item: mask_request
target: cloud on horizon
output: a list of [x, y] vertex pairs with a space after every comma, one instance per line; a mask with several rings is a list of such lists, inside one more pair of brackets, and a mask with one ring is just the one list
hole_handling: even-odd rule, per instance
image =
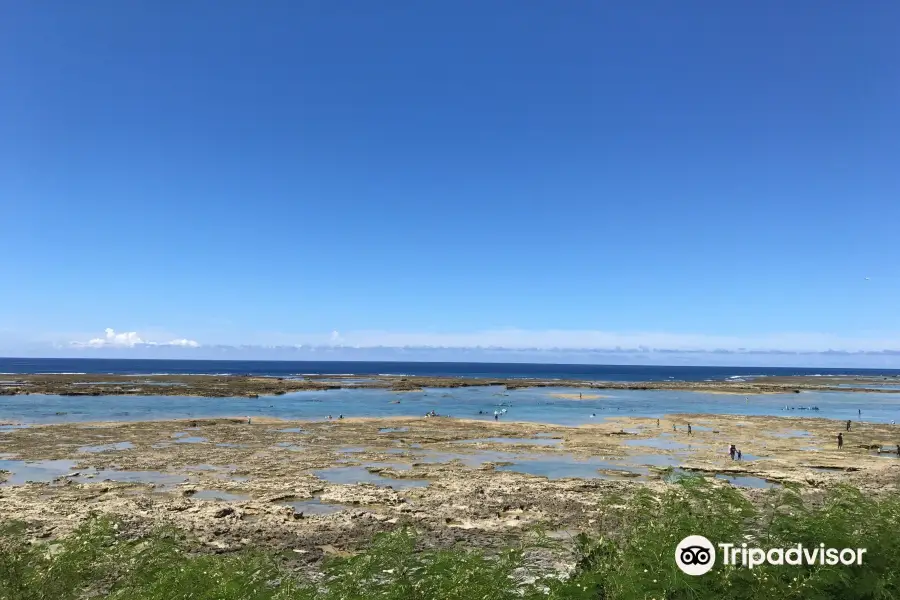
[[177, 339], [164, 342], [157, 342], [142, 339], [138, 333], [133, 331], [117, 333], [113, 328], [106, 328], [104, 337], [93, 338], [85, 342], [77, 341], [71, 342], [71, 346], [81, 348], [131, 348], [147, 346], [164, 346], [190, 348], [197, 348], [201, 346], [197, 341], [188, 339]]
[[126, 349], [157, 347], [216, 350], [239, 349], [247, 352], [276, 350], [313, 352], [330, 348], [382, 350], [470, 350], [538, 354], [544, 353], [663, 354], [691, 354], [842, 355], [900, 355], [900, 336], [851, 337], [817, 333], [779, 333], [748, 336], [731, 336], [658, 332], [617, 333], [592, 330], [543, 330], [504, 329], [458, 333], [411, 333], [376, 331], [332, 332], [316, 334], [273, 334], [257, 337], [252, 344], [232, 343], [203, 343], [187, 338], [178, 338], [167, 341], [150, 341], [135, 331], [118, 332], [108, 327], [103, 337], [68, 342], [68, 347], [83, 349]]
[[280, 346], [327, 345], [339, 345], [355, 347], [476, 348], [492, 348], [534, 350], [548, 350], [565, 349], [618, 351], [623, 349], [645, 351], [708, 352], [720, 351], [741, 353], [748, 352], [763, 352], [812, 353], [833, 351], [844, 352], [877, 352], [900, 349], [900, 336], [856, 337], [839, 336], [831, 334], [792, 332], [747, 336], [729, 336], [702, 334], [685, 334], [662, 332], [643, 332], [625, 333], [590, 330], [545, 330], [499, 329], [476, 332], [454, 333], [404, 333], [380, 331], [359, 331], [344, 333], [333, 331], [327, 339], [321, 335], [293, 336], [297, 339], [292, 343], [288, 342], [289, 336], [280, 336]]

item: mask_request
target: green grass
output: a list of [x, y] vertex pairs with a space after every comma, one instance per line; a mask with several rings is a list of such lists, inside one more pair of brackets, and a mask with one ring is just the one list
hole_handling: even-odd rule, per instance
[[[771, 491], [763, 507], [753, 506], [734, 489], [713, 487], [701, 479], [687, 478], [658, 496], [644, 489], [629, 501], [627, 508], [608, 509], [598, 533], [577, 537], [577, 567], [568, 578], [539, 577], [525, 566], [528, 547], [489, 556], [465, 550], [417, 551], [415, 534], [407, 529], [375, 537], [364, 553], [327, 562], [322, 576], [313, 582], [285, 570], [275, 555], [255, 551], [230, 554], [192, 554], [190, 540], [173, 530], [161, 529], [139, 540], [128, 540], [111, 521], [99, 519], [89, 522], [63, 540], [47, 544], [26, 544], [21, 523], [0, 527], [0, 600], [63, 600], [102, 597], [117, 600], [364, 600], [585, 599], [600, 600], [695, 599], [804, 599], [867, 600], [900, 598], [900, 500], [893, 497], [875, 499], [844, 487], [833, 490], [816, 506], [805, 505], [794, 490]], [[701, 534], [710, 539], [770, 547], [805, 546], [868, 548], [862, 566], [760, 566], [753, 569], [718, 565], [708, 574], [693, 578], [678, 571], [674, 561], [675, 544], [689, 534]]]

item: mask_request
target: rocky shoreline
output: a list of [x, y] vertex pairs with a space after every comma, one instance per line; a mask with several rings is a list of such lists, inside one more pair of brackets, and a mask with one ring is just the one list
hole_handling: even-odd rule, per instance
[[[863, 393], [900, 393], [900, 381], [893, 378], [869, 377], [788, 377], [692, 382], [688, 381], [640, 382], [434, 377], [379, 375], [356, 375], [350, 376], [316, 375], [292, 378], [231, 375], [109, 375], [96, 374], [21, 374], [5, 376], [0, 385], [0, 395], [37, 394], [50, 394], [74, 396], [145, 395], [220, 397], [250, 397], [280, 395], [292, 392], [337, 389], [384, 389], [396, 391], [415, 391], [427, 388], [453, 388], [483, 386], [500, 386], [510, 389], [541, 387], [559, 387], [604, 390], [666, 390], [742, 394], [799, 393], [803, 391], [833, 391]], [[883, 387], [894, 383], [896, 387]]]
[[[714, 475], [714, 485], [734, 485], [753, 500], [767, 493], [765, 485], [796, 485], [810, 499], [835, 484], [850, 483], [870, 494], [896, 493], [900, 484], [900, 459], [879, 455], [877, 450], [898, 443], [898, 430], [891, 425], [859, 423], [845, 437], [844, 450], [838, 450], [833, 439], [844, 423], [817, 418], [724, 416], [692, 414], [650, 418], [616, 418], [580, 427], [442, 418], [386, 418], [303, 421], [212, 419], [42, 425], [0, 432], [0, 495], [0, 518], [26, 521], [35, 539], [63, 535], [92, 515], [109, 515], [139, 530], [167, 523], [192, 533], [211, 551], [226, 552], [253, 545], [291, 553], [302, 563], [313, 565], [329, 554], [354, 552], [368, 543], [373, 535], [406, 524], [416, 528], [430, 547], [449, 547], [461, 542], [475, 548], [499, 548], [542, 531], [558, 539], [616, 519], [616, 507], [638, 489], [662, 490], [673, 471]], [[732, 442], [745, 451], [744, 461], [732, 461], [726, 451]], [[548, 563], [565, 562], [567, 549], [542, 557]]]

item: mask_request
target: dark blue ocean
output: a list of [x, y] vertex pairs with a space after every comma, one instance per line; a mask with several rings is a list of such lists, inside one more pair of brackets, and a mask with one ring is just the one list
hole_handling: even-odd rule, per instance
[[518, 363], [394, 362], [310, 361], [250, 361], [47, 358], [0, 358], [0, 373], [78, 373], [135, 375], [158, 374], [216, 374], [270, 376], [294, 376], [308, 374], [335, 375], [339, 374], [372, 375], [380, 374], [432, 376], [627, 381], [661, 381], [666, 380], [697, 381], [723, 379], [731, 377], [805, 375], [835, 375], [900, 376], [899, 369], [842, 369], [771, 367], [650, 366], [538, 364]]

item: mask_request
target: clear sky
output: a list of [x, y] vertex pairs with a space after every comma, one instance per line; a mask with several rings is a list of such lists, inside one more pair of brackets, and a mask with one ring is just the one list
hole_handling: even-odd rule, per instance
[[[507, 0], [453, 1], [179, 1], [4, 2], [0, 10], [0, 354], [129, 356], [154, 343], [197, 358], [212, 353], [214, 345], [244, 345], [241, 356], [271, 355], [263, 346], [290, 345], [613, 348], [900, 351], [900, 68], [900, 3], [893, 1], [626, 2]], [[900, 366], [896, 355], [848, 357], [848, 361]]]

